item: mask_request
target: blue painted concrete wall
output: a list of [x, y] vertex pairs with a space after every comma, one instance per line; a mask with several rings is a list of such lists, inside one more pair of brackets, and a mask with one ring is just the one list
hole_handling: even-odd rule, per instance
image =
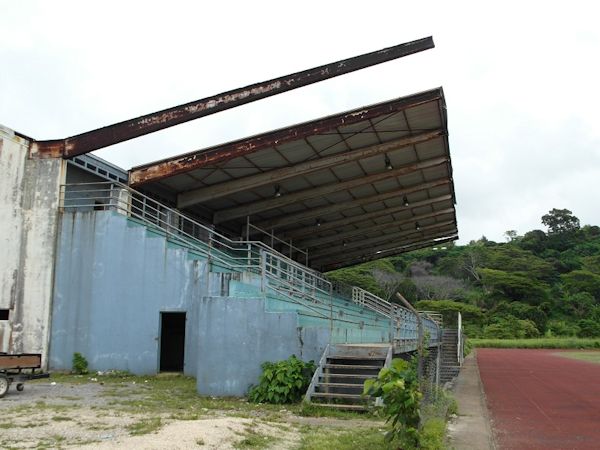
[[122, 215], [109, 211], [63, 213], [58, 244], [50, 348], [50, 368], [55, 369], [70, 369], [73, 352], [79, 352], [87, 357], [92, 370], [120, 369], [140, 374], [152, 374], [157, 372], [159, 363], [160, 311], [187, 312], [185, 366], [184, 373], [196, 376], [196, 355], [197, 327], [192, 325], [198, 321], [197, 300], [206, 294], [206, 262], [185, 249], [168, 243], [164, 237], [128, 220]]
[[222, 396], [228, 395], [241, 396], [246, 394], [250, 385], [257, 384], [261, 371], [260, 364], [265, 361], [274, 361], [286, 359], [293, 354], [306, 361], [311, 360], [318, 362], [329, 340], [329, 328], [302, 327], [298, 325], [298, 315], [294, 312], [266, 312], [264, 298], [214, 297], [207, 297], [199, 300], [198, 313], [198, 355], [197, 386], [198, 392], [205, 395]]

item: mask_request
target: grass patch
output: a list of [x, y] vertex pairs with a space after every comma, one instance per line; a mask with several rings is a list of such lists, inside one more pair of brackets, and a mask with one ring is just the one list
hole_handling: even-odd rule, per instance
[[600, 338], [543, 338], [521, 339], [478, 339], [470, 338], [469, 340], [476, 348], [515, 348], [538, 349], [600, 349]]
[[251, 424], [246, 426], [244, 432], [240, 433], [236, 433], [243, 437], [243, 439], [233, 444], [233, 448], [242, 450], [247, 449], [262, 449], [270, 447], [271, 445], [279, 439], [274, 436], [259, 433], [255, 428], [255, 424]]
[[53, 421], [58, 421], [56, 422], [65, 421], [70, 421], [74, 420], [70, 417], [66, 416], [54, 416], [50, 419]]
[[299, 416], [320, 417], [329, 417], [341, 419], [379, 420], [383, 419], [378, 415], [378, 410], [360, 412], [356, 411], [351, 411], [339, 410], [334, 408], [330, 408], [313, 403], [307, 403], [303, 402], [299, 406], [296, 412]]
[[362, 427], [358, 429], [343, 431], [333, 431], [329, 428], [321, 427], [303, 427], [300, 450], [355, 450], [366, 449], [397, 450], [397, 445], [385, 442], [384, 438], [385, 430], [378, 428], [372, 428]]
[[559, 356], [590, 362], [600, 364], [600, 352], [597, 351], [593, 352], [589, 352], [580, 351], [576, 352], [561, 352], [556, 354]]
[[130, 434], [131, 435], [142, 435], [151, 433], [156, 431], [162, 427], [162, 421], [160, 417], [155, 417], [157, 418], [144, 419], [134, 423], [126, 427]]
[[438, 418], [434, 418], [427, 421], [424, 425], [421, 431], [421, 448], [431, 450], [443, 450], [445, 448], [446, 423], [444, 419]]

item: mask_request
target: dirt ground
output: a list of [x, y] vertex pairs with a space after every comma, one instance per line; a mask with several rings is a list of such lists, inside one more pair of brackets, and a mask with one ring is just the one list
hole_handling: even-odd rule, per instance
[[[175, 410], [165, 399], [165, 408], [147, 408], [147, 397], [153, 388], [142, 380], [128, 381], [116, 384], [104, 383], [94, 377], [87, 383], [73, 383], [48, 380], [26, 384], [24, 392], [19, 392], [12, 386], [5, 398], [0, 399], [0, 448], [84, 448], [117, 449], [129, 448], [142, 449], [223, 449], [256, 448], [287, 449], [297, 448], [300, 443], [300, 430], [304, 427], [323, 426], [344, 428], [362, 426], [376, 427], [377, 423], [371, 420], [342, 420], [334, 418], [304, 417], [295, 415], [283, 408], [256, 410], [242, 400], [229, 400], [222, 410], [217, 407], [195, 409], [191, 414], [189, 409]], [[235, 402], [240, 402], [241, 408], [236, 408]]]

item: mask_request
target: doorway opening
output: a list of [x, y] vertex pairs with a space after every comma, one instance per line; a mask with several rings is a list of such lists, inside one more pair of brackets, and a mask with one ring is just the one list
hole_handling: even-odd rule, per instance
[[160, 349], [160, 358], [159, 371], [182, 372], [184, 367], [185, 332], [186, 316], [186, 312], [161, 312], [161, 326]]

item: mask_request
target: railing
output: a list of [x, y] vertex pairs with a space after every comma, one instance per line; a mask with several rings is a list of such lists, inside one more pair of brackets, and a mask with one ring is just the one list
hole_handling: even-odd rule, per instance
[[[414, 313], [408, 309], [400, 305], [389, 302], [359, 287], [352, 287], [352, 297], [353, 301], [380, 313], [390, 318], [391, 322], [393, 340], [398, 341], [412, 340], [417, 331], [418, 321]], [[429, 333], [431, 343], [437, 343], [441, 339], [440, 326], [427, 314], [419, 313], [423, 319], [425, 331]]]
[[[333, 320], [332, 306], [334, 293], [390, 318], [391, 341], [415, 340], [417, 321], [414, 313], [403, 307], [386, 301], [363, 289], [329, 281], [324, 275], [276, 251], [261, 241], [245, 240], [234, 240], [214, 230], [212, 226], [203, 224], [119, 182], [98, 182], [94, 183], [78, 183], [61, 185], [60, 210], [112, 210], [138, 221], [158, 232], [163, 233], [171, 240], [186, 246], [206, 257], [210, 264], [236, 271], [249, 271], [261, 275], [263, 290], [270, 289], [294, 302], [302, 305], [316, 315]], [[437, 340], [437, 326], [431, 318], [426, 317], [424, 323], [433, 340]], [[315, 303], [323, 303], [330, 307], [329, 316], [314, 307]]]
[[263, 288], [270, 288], [305, 305], [307, 298], [315, 296], [317, 292], [331, 295], [331, 284], [319, 273], [287, 257], [260, 241], [243, 240], [235, 240], [217, 232], [211, 227], [194, 220], [175, 210], [123, 184], [116, 182], [99, 182], [97, 183], [75, 183], [61, 186], [61, 199], [60, 206], [62, 210], [112, 210], [142, 222], [151, 229], [167, 235], [172, 241], [181, 243], [206, 257], [211, 264], [237, 271], [250, 271], [263, 275]]

